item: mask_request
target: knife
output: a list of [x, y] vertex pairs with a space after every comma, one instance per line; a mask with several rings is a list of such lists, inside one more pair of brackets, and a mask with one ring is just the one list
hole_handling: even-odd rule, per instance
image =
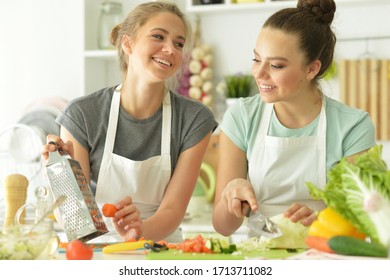
[[248, 219], [247, 223], [247, 227], [261, 236], [263, 236], [269, 238], [277, 238], [283, 235], [279, 227], [272, 221], [270, 219], [259, 212], [254, 214], [251, 210], [249, 203], [246, 201], [242, 201], [242, 212]]
[[154, 245], [154, 241], [150, 240], [138, 240], [140, 241], [123, 242], [105, 246], [102, 250], [102, 252], [107, 254], [118, 253], [126, 251], [131, 251], [141, 249], [145, 249], [145, 244], [152, 246]]

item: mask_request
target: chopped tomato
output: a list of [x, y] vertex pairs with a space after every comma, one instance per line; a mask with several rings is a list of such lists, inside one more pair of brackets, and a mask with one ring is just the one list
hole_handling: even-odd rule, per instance
[[186, 253], [208, 253], [206, 254], [214, 253], [210, 248], [206, 247], [206, 243], [207, 239], [203, 238], [203, 236], [201, 235], [197, 235], [196, 237], [189, 239], [190, 238], [185, 239], [182, 243], [175, 244], [169, 243], [166, 244], [167, 247], [171, 249], [176, 249]]

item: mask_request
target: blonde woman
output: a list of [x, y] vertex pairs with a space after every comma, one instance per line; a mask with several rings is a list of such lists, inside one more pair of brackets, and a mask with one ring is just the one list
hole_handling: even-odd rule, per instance
[[[187, 206], [196, 183], [201, 163], [211, 135], [217, 124], [211, 111], [199, 102], [188, 99], [171, 91], [168, 87], [168, 80], [174, 77], [182, 63], [185, 51], [191, 44], [191, 29], [188, 20], [175, 4], [161, 1], [155, 1], [141, 4], [131, 11], [125, 20], [112, 30], [111, 41], [118, 49], [121, 70], [123, 75], [121, 84], [103, 89], [72, 101], [57, 120], [61, 127], [61, 138], [50, 134], [47, 141], [55, 141], [63, 150], [79, 161], [85, 174], [96, 189], [96, 200], [100, 206], [105, 203], [114, 203], [119, 210], [111, 222], [115, 229], [109, 235], [120, 236], [120, 240], [143, 237], [147, 239], [180, 242], [182, 238], [179, 226], [185, 214]], [[41, 154], [47, 159], [48, 152], [55, 149], [54, 145], [46, 144]]]

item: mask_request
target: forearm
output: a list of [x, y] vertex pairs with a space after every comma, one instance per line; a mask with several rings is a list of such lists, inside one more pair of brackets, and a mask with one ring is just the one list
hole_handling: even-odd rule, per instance
[[152, 216], [143, 222], [142, 236], [149, 239], [158, 240], [165, 239], [177, 230], [183, 219], [198, 178], [200, 168], [211, 134], [211, 132], [198, 143], [192, 147], [181, 153], [173, 175], [166, 190], [163, 200], [157, 212]]
[[[247, 173], [247, 162], [245, 152], [241, 150], [221, 131], [220, 138], [220, 150], [216, 194], [213, 212], [213, 225], [216, 231], [225, 236], [228, 236], [235, 232], [242, 224], [244, 219], [241, 210], [240, 200], [247, 200], [254, 196], [252, 186], [246, 181]], [[235, 196], [239, 199], [234, 199]]]
[[158, 210], [155, 214], [148, 218], [143, 221], [142, 232], [142, 237], [156, 241], [164, 240], [170, 235], [175, 232], [181, 223], [185, 213], [179, 213], [174, 209], [165, 209], [163, 210]]
[[212, 220], [213, 218], [213, 225], [215, 230], [219, 233], [225, 236], [229, 236], [232, 234], [242, 225], [244, 218], [240, 218], [235, 216], [235, 215], [230, 214], [227, 210], [228, 209], [224, 204], [222, 200], [221, 200], [217, 202], [219, 203], [214, 204], [213, 215]]

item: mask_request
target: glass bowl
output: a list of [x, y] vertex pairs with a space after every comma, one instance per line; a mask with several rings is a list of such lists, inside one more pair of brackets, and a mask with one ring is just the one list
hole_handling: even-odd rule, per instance
[[4, 222], [0, 220], [0, 260], [31, 260], [39, 258], [48, 246], [51, 238], [54, 232], [53, 227], [53, 220], [49, 219], [45, 219], [36, 226], [32, 228], [35, 223], [35, 219], [24, 219], [24, 221], [19, 224], [4, 226]]

